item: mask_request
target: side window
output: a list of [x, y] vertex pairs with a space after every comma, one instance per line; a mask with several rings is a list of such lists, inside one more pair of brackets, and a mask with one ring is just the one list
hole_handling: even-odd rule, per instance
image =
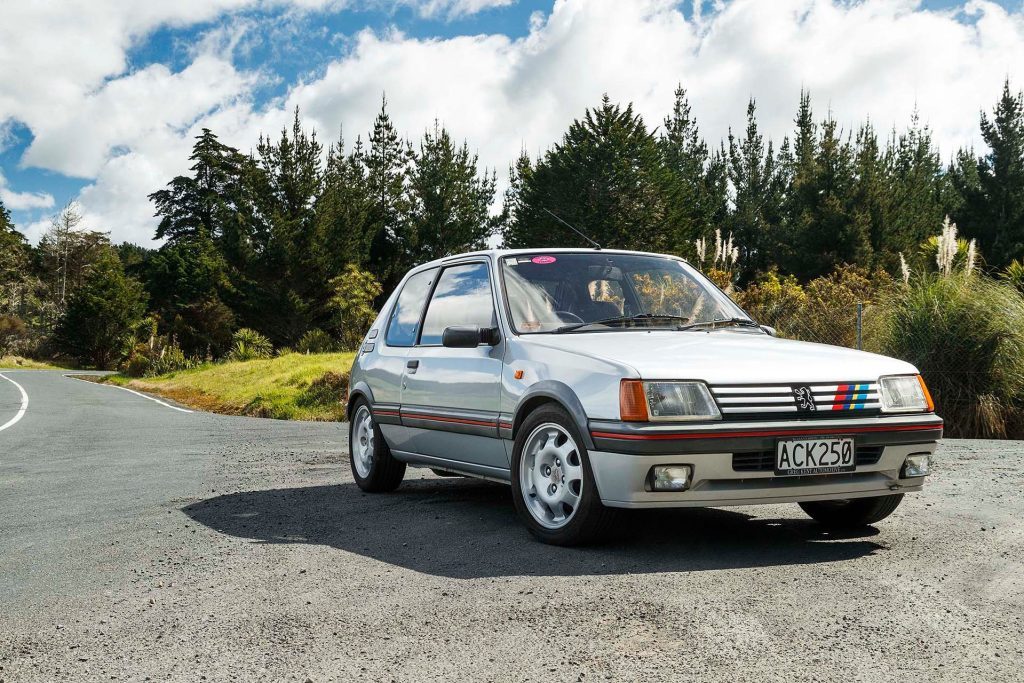
[[412, 275], [403, 288], [393, 309], [390, 317], [386, 337], [386, 345], [396, 347], [405, 347], [415, 345], [421, 314], [434, 277], [437, 272], [436, 268]]
[[428, 307], [420, 343], [426, 345], [440, 345], [444, 329], [451, 326], [475, 326], [486, 328], [494, 326], [495, 318], [488, 266], [484, 263], [474, 263], [447, 268], [443, 270]]

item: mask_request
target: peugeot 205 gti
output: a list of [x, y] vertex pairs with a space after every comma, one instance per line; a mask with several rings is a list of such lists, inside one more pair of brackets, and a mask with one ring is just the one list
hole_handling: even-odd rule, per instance
[[599, 538], [616, 508], [719, 506], [796, 502], [816, 521], [835, 526], [872, 525], [892, 513], [905, 495], [922, 489], [943, 426], [917, 368], [903, 361], [845, 348], [781, 339], [754, 321], [703, 275], [680, 258], [634, 251], [578, 250], [494, 250], [450, 257], [413, 268], [392, 294], [364, 340], [351, 372], [349, 403], [351, 467], [355, 481], [364, 491], [389, 492], [400, 485], [407, 465], [510, 483], [518, 515], [537, 538], [553, 544], [575, 544]]

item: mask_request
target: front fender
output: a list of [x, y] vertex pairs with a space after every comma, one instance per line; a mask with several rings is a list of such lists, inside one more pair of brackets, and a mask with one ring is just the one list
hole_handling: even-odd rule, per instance
[[514, 439], [520, 426], [528, 414], [536, 407], [543, 403], [553, 401], [561, 405], [570, 415], [574, 421], [587, 449], [594, 450], [594, 444], [589, 431], [588, 418], [581, 401], [571, 387], [564, 383], [556, 380], [543, 380], [532, 384], [519, 398], [514, 409], [512, 426], [506, 437]]

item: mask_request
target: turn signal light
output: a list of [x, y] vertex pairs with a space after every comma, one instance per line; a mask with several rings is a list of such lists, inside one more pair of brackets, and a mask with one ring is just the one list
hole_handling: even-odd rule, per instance
[[934, 412], [935, 406], [931, 395], [922, 376], [918, 374], [917, 378], [918, 380], [927, 403], [927, 412]]
[[643, 383], [639, 380], [623, 379], [620, 384], [620, 417], [621, 421], [638, 422], [648, 422], [648, 415]]

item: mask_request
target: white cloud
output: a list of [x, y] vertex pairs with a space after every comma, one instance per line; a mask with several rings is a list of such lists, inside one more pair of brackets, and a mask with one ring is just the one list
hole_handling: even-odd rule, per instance
[[452, 19], [472, 15], [487, 9], [512, 5], [517, 0], [396, 0], [393, 4], [405, 4], [415, 7], [421, 17], [431, 18], [443, 16]]
[[33, 124], [34, 139], [24, 156], [24, 164], [56, 170], [67, 175], [95, 178], [107, 161], [121, 149], [136, 150], [162, 137], [180, 138], [179, 130], [187, 130], [197, 119], [247, 93], [254, 80], [252, 76], [237, 72], [230, 63], [218, 57], [201, 55], [181, 72], [172, 73], [163, 65], [155, 64], [124, 77], [107, 82], [101, 89], [82, 98], [74, 109], [54, 112]]
[[[320, 79], [294, 86], [279, 111], [288, 113], [297, 104], [321, 132], [333, 133], [343, 123], [349, 137], [368, 128], [386, 90], [396, 124], [415, 137], [437, 117], [479, 149], [483, 163], [504, 170], [522, 147], [535, 154], [557, 140], [570, 122], [607, 92], [616, 102], [633, 101], [650, 126], [659, 125], [669, 109], [675, 84], [684, 84], [707, 138], [715, 145], [732, 127], [741, 129], [747, 98], [756, 97], [762, 126], [778, 143], [791, 129], [801, 87], [810, 89], [818, 118], [831, 111], [847, 131], [869, 117], [884, 136], [893, 127], [904, 128], [916, 105], [947, 158], [961, 145], [979, 144], [978, 110], [992, 105], [1006, 76], [1024, 88], [1024, 17], [988, 2], [970, 1], [960, 13], [926, 11], [910, 0], [866, 0], [855, 4], [830, 0], [736, 0], [703, 14], [700, 24], [685, 20], [678, 3], [668, 0], [560, 0], [549, 15], [534, 21], [528, 37], [513, 41], [503, 36], [466, 36], [443, 40], [416, 40], [397, 33], [379, 35], [366, 31], [357, 36], [350, 54], [328, 66]], [[274, 119], [273, 110], [257, 118]]]
[[[157, 224], [146, 196], [185, 168], [193, 137], [203, 125], [244, 150], [252, 149], [260, 131], [277, 134], [297, 104], [323, 138], [332, 138], [343, 123], [349, 143], [369, 128], [386, 90], [395, 124], [415, 138], [437, 118], [479, 150], [482, 163], [503, 172], [522, 148], [536, 155], [559, 138], [570, 122], [607, 92], [617, 102], [633, 101], [650, 126], [658, 125], [670, 107], [674, 85], [683, 83], [706, 136], [714, 145], [732, 128], [741, 128], [747, 97], [757, 97], [761, 126], [777, 141], [790, 130], [801, 86], [810, 90], [819, 119], [830, 110], [846, 130], [869, 117], [881, 132], [904, 127], [916, 105], [947, 158], [961, 145], [979, 144], [978, 110], [992, 107], [1005, 77], [1024, 88], [1024, 15], [981, 0], [972, 0], [950, 12], [925, 11], [913, 0], [736, 0], [724, 4], [686, 0], [699, 20], [687, 21], [674, 0], [557, 0], [550, 14], [533, 17], [528, 35], [516, 41], [502, 35], [461, 36], [448, 39], [415, 39], [396, 32], [360, 32], [349, 42], [344, 54], [321, 70], [315, 79], [293, 84], [284, 98], [256, 111], [247, 97], [260, 75], [239, 72], [229, 63], [231, 46], [237, 44], [237, 32], [226, 31], [195, 48], [193, 62], [178, 74], [158, 65], [123, 75], [126, 45], [159, 23], [187, 23], [258, 0], [192, 0], [180, 3], [144, 3], [118, 14], [112, 1], [80, 3], [79, 14], [49, 11], [50, 20], [19, 29], [0, 28], [0, 121], [12, 116], [26, 123], [36, 136], [25, 162], [95, 179], [80, 195], [91, 228], [112, 230], [113, 238], [147, 242]], [[397, 0], [443, 16], [500, 4], [502, 0]], [[0, 15], [9, 15], [35, 3], [6, 4]], [[13, 47], [26, 42], [19, 32], [26, 29], [30, 45], [21, 57]], [[308, 0], [302, 4], [317, 6], [328, 0]], [[76, 61], [48, 54], [79, 55]]]
[[11, 190], [4, 175], [0, 171], [0, 201], [8, 210], [19, 211], [50, 208], [54, 206], [54, 197], [48, 193], [26, 192], [16, 192]]

